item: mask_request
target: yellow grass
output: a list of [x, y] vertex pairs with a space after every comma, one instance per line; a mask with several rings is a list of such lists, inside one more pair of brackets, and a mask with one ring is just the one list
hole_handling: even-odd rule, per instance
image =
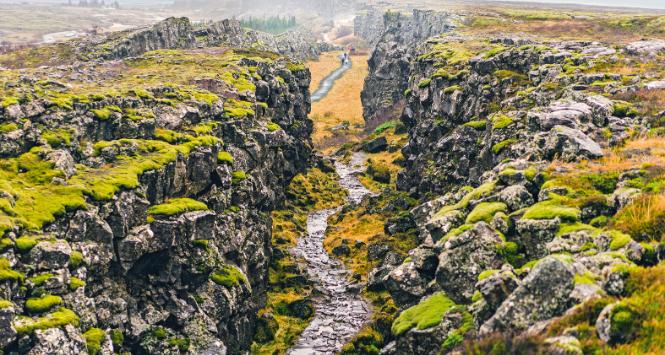
[[578, 163], [571, 163], [553, 162], [550, 168], [564, 168], [570, 171], [578, 171], [583, 170], [591, 172], [619, 172], [628, 170], [641, 168], [645, 165], [665, 167], [665, 140], [661, 137], [641, 137], [636, 139], [628, 141], [623, 148], [605, 151], [605, 157], [595, 161], [585, 161]]
[[[367, 65], [367, 56], [352, 56], [353, 67], [338, 80], [326, 98], [312, 105], [312, 112], [310, 116], [314, 122], [313, 141], [317, 147], [325, 152], [329, 152], [337, 148], [346, 141], [353, 141], [358, 140], [356, 136], [362, 132], [364, 126], [363, 111], [360, 96], [368, 70]], [[311, 90], [314, 91], [322, 79], [339, 66], [338, 53], [322, 55], [318, 62], [307, 63], [312, 75], [312, 83]], [[342, 133], [343, 137], [335, 137], [331, 128], [347, 120], [350, 125], [350, 130]]]

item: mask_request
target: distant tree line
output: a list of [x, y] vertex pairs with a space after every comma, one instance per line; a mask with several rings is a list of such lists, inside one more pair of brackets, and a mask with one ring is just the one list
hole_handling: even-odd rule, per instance
[[276, 16], [264, 18], [258, 18], [252, 17], [244, 18], [240, 20], [241, 26], [252, 29], [265, 32], [276, 34], [282, 33], [292, 28], [296, 27], [297, 23], [295, 16], [286, 17]]

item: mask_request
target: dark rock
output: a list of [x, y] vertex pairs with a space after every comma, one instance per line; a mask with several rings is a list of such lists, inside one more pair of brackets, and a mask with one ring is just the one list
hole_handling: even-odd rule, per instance
[[388, 145], [387, 146], [387, 141], [385, 137], [384, 136], [380, 136], [363, 144], [363, 150], [369, 153], [377, 153], [382, 151], [386, 149]]

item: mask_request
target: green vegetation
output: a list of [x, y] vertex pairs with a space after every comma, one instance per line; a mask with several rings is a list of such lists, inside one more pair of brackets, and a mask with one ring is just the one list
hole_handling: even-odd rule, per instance
[[5, 258], [0, 258], [0, 281], [8, 280], [17, 281], [23, 282], [25, 275], [19, 272], [14, 270], [11, 268], [9, 260]]
[[500, 142], [496, 144], [492, 147], [492, 151], [494, 154], [498, 154], [504, 149], [514, 144], [515, 143], [517, 143], [517, 139], [511, 138]]
[[273, 132], [280, 130], [281, 130], [281, 128], [278, 124], [271, 122], [267, 124], [267, 127], [268, 131]]
[[391, 329], [394, 335], [399, 335], [415, 327], [417, 329], [426, 329], [438, 325], [442, 320], [445, 314], [457, 305], [442, 292], [438, 292], [422, 301], [418, 304], [403, 311], [394, 322]]
[[187, 212], [194, 211], [209, 210], [205, 203], [188, 198], [174, 198], [176, 199], [171, 199], [162, 204], [151, 206], [148, 210], [149, 215], [171, 216], [181, 214]]
[[22, 236], [18, 238], [17, 238], [15, 242], [16, 249], [21, 253], [25, 253], [29, 251], [40, 242], [41, 236]]
[[62, 304], [62, 300], [61, 297], [52, 295], [47, 295], [40, 298], [31, 298], [26, 301], [25, 307], [28, 312], [35, 313], [42, 313]]
[[11, 301], [2, 299], [0, 299], [0, 310], [5, 309], [11, 307], [15, 306], [14, 305]]
[[466, 221], [467, 224], [472, 224], [481, 221], [490, 222], [496, 213], [501, 212], [507, 212], [507, 205], [501, 202], [484, 202], [477, 205], [469, 215], [467, 216]]
[[422, 89], [422, 88], [426, 88], [429, 87], [432, 80], [428, 78], [424, 78], [426, 79], [422, 79], [418, 84], [418, 87]]
[[93, 355], [100, 353], [101, 349], [101, 345], [105, 338], [106, 334], [103, 329], [97, 328], [91, 328], [85, 332], [83, 336], [86, 342], [86, 346], [88, 351], [88, 354]]
[[16, 123], [10, 122], [8, 123], [6, 123], [0, 124], [0, 133], [8, 133], [19, 129], [18, 125]]
[[615, 230], [612, 230], [608, 232], [608, 233], [612, 240], [611, 241], [610, 246], [610, 250], [615, 251], [621, 249], [632, 241], [632, 238], [628, 235], [619, 231]]
[[225, 265], [214, 272], [210, 275], [210, 279], [217, 284], [221, 285], [229, 289], [238, 286], [242, 283], [246, 283], [248, 282], [246, 277], [240, 270], [233, 266]]
[[579, 220], [581, 211], [577, 208], [564, 205], [569, 200], [565, 198], [554, 194], [550, 194], [550, 199], [535, 204], [527, 209], [522, 218], [529, 219], [533, 219], [537, 220], [544, 219], [551, 219], [558, 218], [565, 222], [575, 222]]
[[233, 156], [228, 152], [224, 151], [220, 151], [218, 154], [217, 158], [219, 163], [233, 164], [234, 160]]
[[85, 281], [75, 277], [71, 277], [70, 280], [69, 287], [72, 291], [77, 289], [86, 285]]
[[493, 191], [496, 186], [496, 182], [488, 182], [469, 192], [457, 203], [453, 205], [445, 206], [437, 212], [436, 217], [442, 217], [447, 213], [452, 211], [466, 208], [472, 200], [475, 200], [484, 197], [488, 195]]
[[245, 172], [243, 171], [236, 171], [232, 173], [232, 182], [233, 184], [237, 184], [247, 179], [247, 176]]
[[78, 267], [84, 261], [82, 253], [78, 251], [73, 251], [70, 255], [69, 265], [74, 268]]
[[51, 273], [44, 273], [42, 274], [36, 275], [27, 279], [30, 283], [31, 283], [36, 287], [40, 286], [46, 282], [48, 280], [54, 277], [55, 277], [55, 275]]
[[62, 326], [69, 324], [78, 325], [79, 323], [79, 317], [71, 310], [61, 307], [61, 308], [45, 316], [33, 319], [34, 318], [20, 316], [15, 320], [14, 327], [19, 334], [31, 333], [35, 330], [40, 329], [47, 329]]
[[397, 120], [391, 120], [383, 123], [378, 126], [374, 129], [374, 133], [376, 134], [380, 134], [387, 130], [398, 127], [399, 121]]
[[462, 89], [463, 88], [459, 85], [455, 85], [447, 87], [443, 90], [444, 95], [445, 94], [451, 94], [457, 91], [461, 91]]
[[53, 148], [58, 148], [62, 146], [69, 146], [71, 143], [71, 131], [66, 129], [59, 129], [54, 131], [47, 131], [42, 134], [42, 138]]
[[479, 120], [471, 121], [464, 123], [464, 126], [473, 128], [477, 130], [483, 130], [486, 128], [487, 122], [486, 120], [481, 120], [483, 119]]
[[514, 121], [512, 117], [502, 114], [496, 114], [491, 117], [492, 127], [492, 128], [496, 130], [505, 128], [511, 125]]

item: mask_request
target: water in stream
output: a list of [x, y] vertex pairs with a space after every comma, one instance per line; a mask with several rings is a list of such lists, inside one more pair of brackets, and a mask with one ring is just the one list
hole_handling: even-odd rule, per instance
[[[315, 317], [301, 335], [294, 348], [288, 353], [294, 355], [317, 354], [331, 354], [340, 350], [342, 346], [352, 338], [369, 319], [370, 311], [368, 303], [359, 295], [357, 291], [348, 280], [349, 271], [337, 260], [330, 258], [323, 246], [328, 217], [339, 211], [340, 208], [315, 211], [308, 216], [306, 237], [300, 238], [294, 250], [295, 254], [306, 261], [308, 273], [320, 295], [314, 299]], [[348, 165], [336, 160], [335, 167], [340, 179], [340, 185], [348, 191], [348, 202], [357, 203], [361, 201], [363, 197], [371, 193], [360, 182], [354, 174], [362, 171], [365, 158], [362, 153], [355, 153]]]

